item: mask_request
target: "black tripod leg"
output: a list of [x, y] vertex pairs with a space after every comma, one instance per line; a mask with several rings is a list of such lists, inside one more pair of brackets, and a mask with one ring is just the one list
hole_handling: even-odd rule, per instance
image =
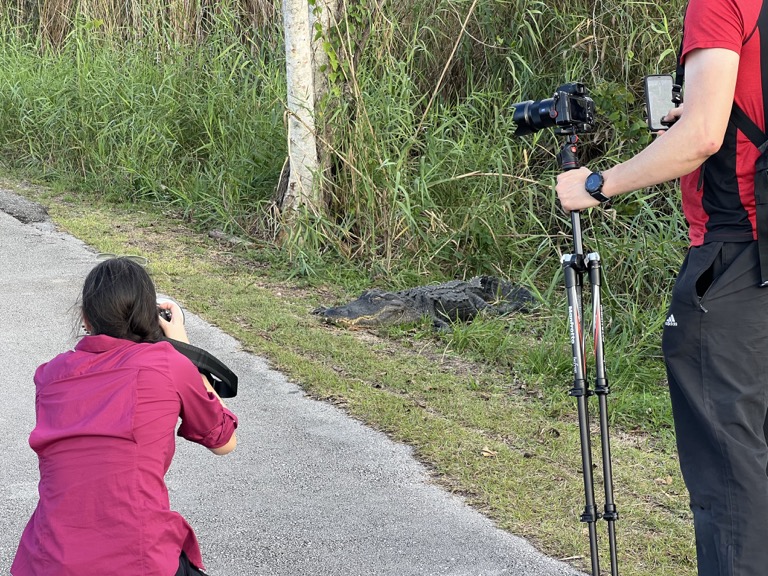
[[569, 326], [573, 355], [574, 384], [569, 394], [576, 397], [581, 447], [582, 470], [585, 496], [585, 508], [580, 520], [588, 525], [592, 569], [592, 576], [600, 576], [597, 538], [596, 523], [600, 516], [595, 505], [589, 416], [587, 400], [590, 393], [586, 381], [586, 372], [583, 324], [581, 312], [581, 298], [580, 289], [583, 272], [583, 256], [578, 254], [563, 256], [562, 263], [564, 272], [569, 314]]
[[608, 522], [608, 530], [611, 571], [611, 576], [618, 576], [618, 567], [616, 547], [615, 522], [619, 518], [613, 495], [613, 481], [608, 417], [607, 408], [607, 397], [610, 391], [605, 371], [601, 292], [601, 272], [600, 259], [598, 253], [590, 253], [585, 260], [589, 274], [592, 294], [592, 302], [595, 358], [595, 382], [594, 393], [598, 396], [600, 429], [603, 469], [603, 478], [605, 494], [605, 505], [603, 517]]

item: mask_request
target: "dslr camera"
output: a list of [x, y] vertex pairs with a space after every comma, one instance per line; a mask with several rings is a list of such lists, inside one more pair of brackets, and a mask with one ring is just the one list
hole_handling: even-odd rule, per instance
[[158, 307], [162, 303], [168, 302], [172, 302], [178, 305], [181, 310], [182, 316], [182, 322], [184, 323], [185, 319], [184, 312], [180, 305], [174, 300], [166, 296], [159, 295], [157, 299], [158, 308], [158, 312], [159, 316], [170, 322], [172, 317], [171, 311], [168, 309]]
[[552, 98], [533, 101], [531, 100], [514, 104], [513, 120], [517, 127], [514, 136], [525, 136], [545, 128], [555, 127], [557, 134], [569, 134], [591, 132], [594, 125], [595, 103], [588, 95], [588, 91], [583, 83], [568, 83], [558, 87]]

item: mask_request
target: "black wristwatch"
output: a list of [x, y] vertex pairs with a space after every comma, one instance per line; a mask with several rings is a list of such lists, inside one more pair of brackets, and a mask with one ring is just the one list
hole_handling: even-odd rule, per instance
[[602, 193], [602, 188], [604, 184], [604, 179], [601, 172], [592, 172], [587, 178], [585, 184], [586, 191], [595, 199], [602, 203], [608, 202], [609, 198]]

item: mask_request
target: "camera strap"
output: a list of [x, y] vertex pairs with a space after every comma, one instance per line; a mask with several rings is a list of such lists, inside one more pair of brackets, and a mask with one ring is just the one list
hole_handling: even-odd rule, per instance
[[218, 395], [222, 398], [230, 398], [236, 396], [238, 384], [238, 377], [222, 362], [210, 353], [202, 349], [189, 344], [165, 337], [162, 340], [169, 343], [179, 352], [186, 357], [198, 368], [199, 372], [207, 378]]

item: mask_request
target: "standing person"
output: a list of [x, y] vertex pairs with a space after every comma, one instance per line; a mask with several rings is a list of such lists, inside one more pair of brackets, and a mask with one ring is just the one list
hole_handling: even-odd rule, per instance
[[768, 379], [768, 288], [760, 288], [761, 279], [755, 207], [755, 163], [761, 153], [742, 131], [733, 109], [740, 108], [762, 132], [766, 131], [768, 76], [768, 7], [760, 0], [690, 0], [685, 17], [681, 58], [685, 68], [685, 105], [668, 113], [668, 119], [678, 119], [670, 129], [635, 156], [598, 174], [584, 168], [559, 174], [556, 190], [564, 210], [579, 210], [598, 205], [600, 200], [681, 177], [682, 204], [689, 227], [690, 246], [674, 287], [662, 343], [666, 363], [682, 473], [689, 491], [696, 538], [699, 576], [765, 576], [768, 572]]
[[12, 576], [185, 576], [199, 574], [203, 565], [200, 550], [193, 530], [181, 515], [171, 510], [164, 478], [174, 454], [176, 425], [181, 417], [178, 435], [209, 448], [214, 454], [225, 454], [235, 449], [237, 417], [227, 409], [193, 364], [162, 339], [163, 335], [188, 343], [181, 309], [173, 302], [163, 302], [160, 307], [171, 311], [171, 321], [160, 318], [154, 285], [142, 266], [127, 258], [113, 258], [100, 263], [87, 275], [82, 292], [82, 320], [89, 334], [80, 340], [73, 351], [63, 353], [37, 368], [34, 379], [36, 387], [36, 424], [29, 441], [40, 462], [39, 502], [22, 535], [11, 570]]

